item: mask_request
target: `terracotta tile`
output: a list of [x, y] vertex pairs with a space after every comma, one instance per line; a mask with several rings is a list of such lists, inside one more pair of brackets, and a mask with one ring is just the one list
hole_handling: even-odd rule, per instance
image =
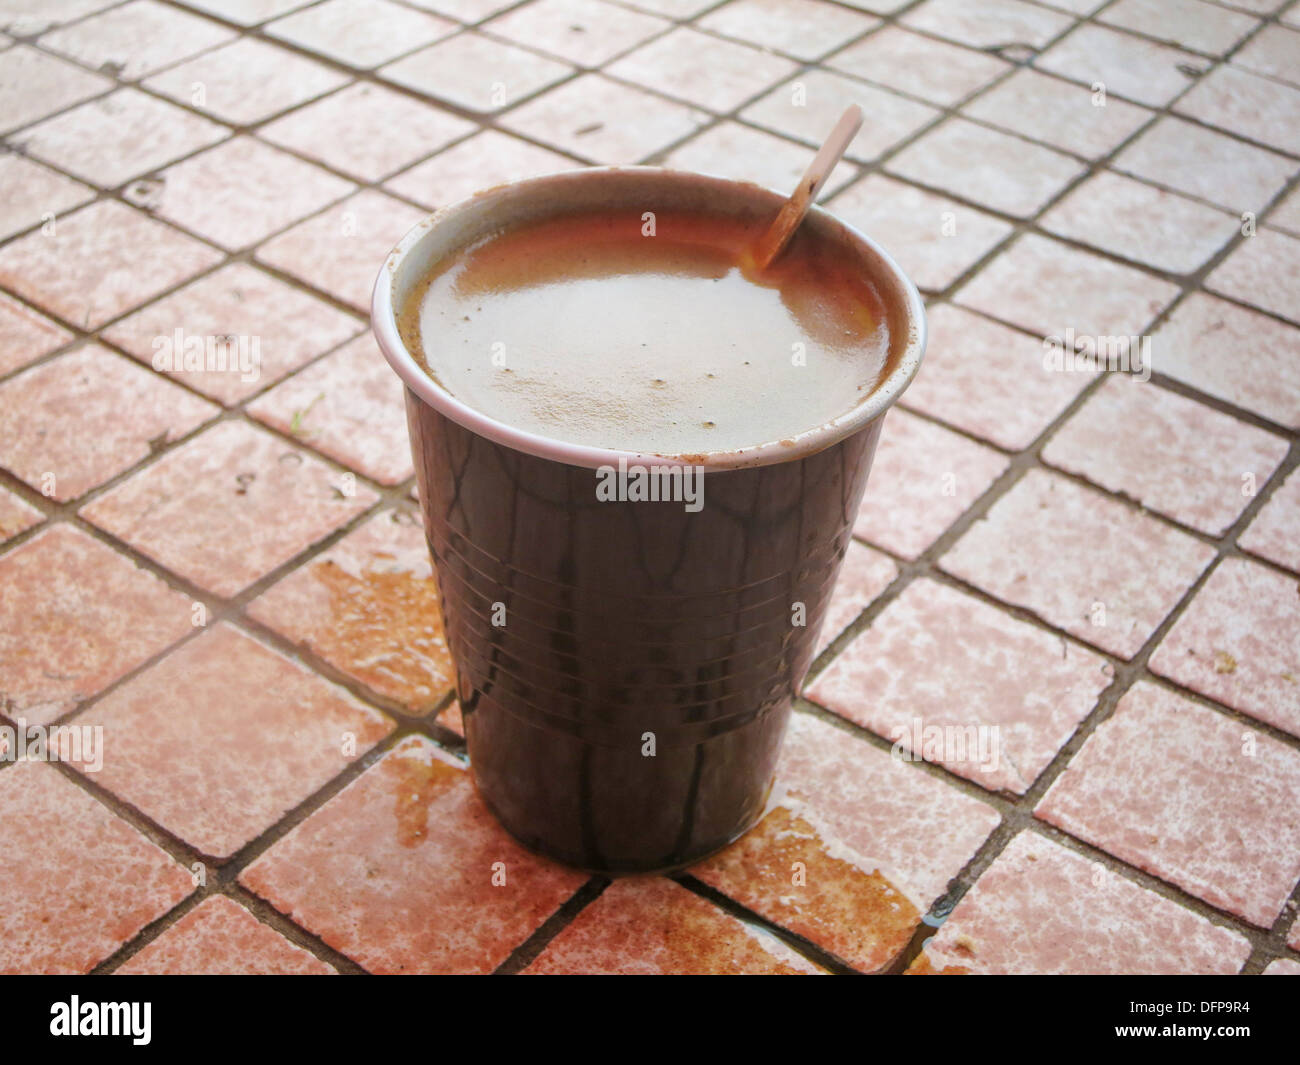
[[573, 168], [579, 165], [572, 160], [496, 130], [483, 130], [389, 180], [384, 187], [432, 210], [467, 197], [480, 189], [531, 176]]
[[375, 282], [384, 260], [399, 240], [425, 216], [424, 212], [372, 190], [364, 190], [263, 244], [255, 254], [258, 260], [295, 276], [363, 313], [368, 311]]
[[1228, 65], [1221, 65], [1202, 78], [1175, 106], [1176, 111], [1239, 136], [1295, 154], [1300, 153], [1300, 90]]
[[1300, 367], [1294, 358], [1297, 330], [1267, 317], [1201, 293], [1194, 293], [1181, 303], [1152, 336], [1153, 370], [1287, 426], [1300, 429]]
[[248, 406], [249, 414], [284, 433], [294, 436], [312, 448], [382, 484], [394, 485], [414, 475], [406, 421], [404, 391], [401, 381], [387, 364], [371, 334], [366, 334], [300, 372]]
[[385, 0], [327, 0], [322, 3], [280, 18], [264, 27], [267, 34], [290, 42], [312, 52], [359, 69], [372, 69], [392, 59], [446, 36], [457, 28], [455, 22]]
[[135, 79], [227, 41], [234, 36], [233, 31], [212, 21], [151, 0], [134, 0], [73, 25], [54, 30], [41, 38], [42, 47], [61, 53], [93, 69], [98, 69], [124, 79]]
[[898, 745], [899, 749], [940, 764], [986, 788], [1023, 794], [1070, 737], [1114, 676], [1106, 660], [935, 581], [921, 578], [911, 584], [832, 663], [807, 690], [808, 697]]
[[1300, 571], [1300, 541], [1294, 534], [1300, 527], [1300, 475], [1293, 471], [1275, 491], [1237, 541], [1242, 548], [1292, 570]]
[[[25, 718], [30, 724], [45, 724], [69, 711], [192, 630], [190, 601], [159, 579], [87, 535], [63, 523], [45, 529], [0, 558], [0, 582], [6, 590], [0, 608], [0, 677], [4, 678], [0, 701], [10, 719]], [[57, 672], [48, 668], [57, 661]]]
[[[717, 0], [634, 0], [623, 0], [623, 6], [629, 7], [670, 18], [689, 19], [707, 9], [716, 6]], [[438, 3], [458, 3], [495, 2], [495, 0], [431, 0]]]
[[0, 543], [8, 540], [40, 523], [45, 518], [41, 512], [27, 503], [19, 496], [7, 489], [0, 488]]
[[62, 502], [74, 499], [139, 463], [167, 443], [185, 435], [217, 414], [220, 409], [97, 344], [89, 344], [25, 371], [0, 385], [0, 464], [46, 496]]
[[42, 763], [21, 763], [0, 774], [0, 849], [11, 858], [0, 865], [0, 893], [7, 901], [0, 915], [0, 973], [84, 974], [193, 891], [192, 877], [165, 853], [50, 766]]
[[328, 165], [359, 181], [371, 182], [380, 180], [474, 129], [473, 124], [439, 109], [421, 103], [385, 87], [359, 82], [279, 119], [258, 131], [261, 138]]
[[878, 174], [871, 174], [831, 200], [828, 206], [837, 215], [873, 238], [893, 255], [913, 282], [923, 290], [938, 291], [947, 287], [1012, 232], [1012, 225], [978, 210]]
[[1300, 239], [1265, 227], [1258, 230], [1253, 237], [1244, 240], [1205, 280], [1205, 287], [1222, 295], [1226, 295], [1300, 323]]
[[[229, 406], [270, 385], [307, 362], [362, 331], [363, 322], [245, 263], [233, 262], [112, 325], [102, 335], [139, 359], [197, 390]], [[180, 328], [183, 339], [226, 338], [227, 358], [223, 368], [196, 363], [189, 369], [167, 366], [162, 356], [161, 342], [172, 339], [168, 352], [176, 354], [175, 332]], [[241, 366], [242, 353], [229, 347], [238, 343], [246, 337], [251, 371]], [[251, 358], [255, 337], [257, 358]]]
[[1099, 15], [1100, 21], [1181, 47], [1214, 56], [1222, 56], [1259, 25], [1259, 19], [1200, 0], [1118, 0]]
[[1091, 88], [1068, 83], [1027, 68], [1022, 68], [963, 108], [963, 114], [1011, 132], [1090, 159], [1106, 156], [1152, 117], [1151, 111], [1119, 99], [1107, 99], [1104, 106], [1096, 106]]
[[1099, 82], [1104, 86], [1108, 98], [1114, 95], [1154, 107], [1162, 107], [1179, 95], [1211, 66], [1211, 61], [1188, 52], [1098, 25], [1083, 24], [1033, 61], [1036, 68], [1060, 75], [1089, 87]]
[[1300, 186], [1297, 186], [1279, 202], [1269, 214], [1267, 218], [1267, 225], [1300, 236]]
[[1300, 975], [1300, 962], [1288, 959], [1276, 959], [1267, 966], [1263, 975]]
[[6, 374], [35, 360], [69, 341], [73, 335], [32, 309], [0, 292], [0, 374]]
[[489, 21], [485, 27], [491, 34], [567, 60], [584, 67], [594, 68], [669, 28], [670, 24], [661, 18], [594, 0], [536, 0]]
[[[1209, 921], [1086, 858], [1030, 831], [1017, 835], [959, 903], [943, 926], [927, 943], [910, 971], [924, 967], [978, 974], [1107, 974], [1112, 975], [1233, 974], [1239, 971], [1252, 949], [1244, 936]], [[1022, 929], [1034, 929], [1033, 935], [1016, 934]]]
[[395, 701], [410, 713], [424, 715], [438, 706], [454, 682], [454, 672], [444, 636], [435, 581], [418, 516], [406, 508], [376, 515], [315, 559], [289, 575], [249, 605], [248, 614], [314, 654], [379, 695]]
[[903, 410], [897, 410], [888, 417], [874, 461], [868, 487], [855, 522], [854, 534], [905, 558], [915, 558], [924, 552], [1007, 469], [1008, 459], [996, 452]]
[[812, 61], [860, 36], [880, 23], [878, 18], [815, 0], [732, 0], [698, 20], [698, 25], [705, 29], [761, 47], [784, 53], [804, 61]]
[[1032, 233], [1021, 237], [957, 292], [954, 301], [1044, 336], [1063, 337], [1071, 327], [1080, 338], [1141, 336], [1148, 325], [1179, 292], [1175, 285], [1145, 273]]
[[418, 0], [418, 6], [439, 14], [451, 17], [467, 24], [480, 22], [509, 7], [514, 7], [518, 0]]
[[1084, 169], [1076, 160], [1055, 151], [961, 119], [950, 119], [899, 152], [887, 165], [892, 173], [954, 194], [1011, 215], [1027, 218], [1038, 212]]
[[317, 460], [265, 432], [238, 421], [222, 421], [84, 507], [81, 515], [185, 578], [221, 596], [232, 597], [370, 506], [376, 498], [369, 489], [352, 483]]
[[[955, 306], [944, 303], [927, 310], [927, 349], [922, 369], [903, 397], [903, 405], [941, 420], [1006, 449], [1018, 450], [1028, 446], [1095, 376], [1095, 371], [1057, 372], [1045, 365], [1043, 342]], [[978, 403], [971, 402], [972, 395], [982, 397]]]
[[636, 877], [616, 880], [548, 944], [546, 948], [524, 973], [536, 975], [782, 975], [815, 974], [820, 970], [770, 933], [737, 919], [680, 885], [661, 877]]
[[255, 25], [307, 5], [312, 0], [181, 0], [186, 6], [218, 16], [228, 21], [247, 26]]
[[[711, 127], [668, 153], [661, 162], [665, 166], [755, 183], [787, 194], [798, 182], [814, 155], [813, 150], [765, 132], [727, 120]], [[823, 201], [857, 175], [856, 169], [850, 163], [842, 163], [835, 168], [818, 198]]]
[[112, 88], [114, 82], [60, 59], [21, 44], [0, 52], [0, 135], [31, 123]]
[[220, 258], [219, 253], [139, 212], [114, 201], [99, 201], [61, 219], [51, 237], [37, 230], [0, 248], [0, 281], [24, 297], [84, 329], [93, 329], [210, 266]]
[[202, 902], [115, 971], [119, 975], [334, 975], [335, 969], [289, 941], [278, 932], [261, 923], [239, 904], [224, 896], [216, 895]]
[[454, 701], [437, 715], [436, 721], [450, 730], [463, 739], [465, 734], [462, 710], [459, 701]]
[[[59, 215], [94, 198], [94, 190], [15, 153], [0, 154], [0, 186], [4, 187], [6, 194], [0, 205], [0, 240], [37, 225], [47, 223], [52, 216], [56, 224]], [[4, 358], [0, 354], [0, 366]]]
[[1152, 656], [1151, 669], [1218, 701], [1300, 737], [1300, 587], [1294, 577], [1286, 577], [1252, 561], [1230, 557], [1224, 560], [1205, 583]]
[[467, 769], [422, 737], [412, 735], [244, 871], [239, 881], [306, 928], [374, 973], [487, 973], [495, 969], [586, 880], [585, 875], [545, 861], [524, 850], [501, 829], [477, 797]]
[[94, 781], [202, 853], [224, 860], [255, 838], [378, 743], [394, 726], [386, 717], [294, 662], [222, 622], [185, 644], [114, 691], [77, 719], [78, 724], [103, 728], [103, 766], [93, 770]]
[[[1127, 376], [1112, 375], [1052, 438], [1043, 452], [1044, 462], [1084, 477], [1103, 488], [1215, 537], [1227, 531], [1286, 455], [1289, 445], [1287, 439], [1248, 425], [1183, 396]], [[1140, 462], [1116, 461], [1112, 444], [1122, 438], [1126, 452], [1143, 457]]]
[[38, 34], [53, 26], [69, 22], [110, 6], [115, 0], [44, 0], [38, 8], [34, 7], [30, 0], [0, 0], [0, 24], [14, 34], [29, 35]]
[[1103, 722], [1053, 785], [1037, 808], [1037, 816], [1217, 906], [1265, 928], [1277, 918], [1300, 873], [1300, 753], [1269, 737], [1250, 732], [1235, 721], [1143, 681], [1125, 695], [1110, 718]]
[[1270, 202], [1296, 168], [1296, 164], [1282, 156], [1173, 116], [1164, 116], [1119, 154], [1112, 165], [1116, 169], [1238, 212], [1249, 210], [1258, 213]]
[[863, 162], [872, 161], [939, 117], [941, 112], [931, 107], [865, 83], [837, 74], [814, 70], [776, 88], [744, 111], [742, 118], [816, 147], [850, 104], [858, 104], [869, 117], [846, 151], [846, 158]]
[[887, 556], [856, 541], [850, 541], [832, 596], [824, 617], [815, 653], [819, 655], [892, 583], [899, 573], [897, 565]]
[[636, 163], [678, 141], [705, 124], [708, 116], [701, 112], [590, 73], [566, 83], [512, 110], [499, 121], [505, 127], [597, 163]]
[[381, 77], [421, 93], [472, 111], [490, 113], [503, 110], [563, 79], [575, 70], [572, 66], [469, 31], [440, 42], [386, 66], [379, 73]]
[[905, 24], [979, 49], [993, 49], [1019, 44], [1037, 50], [1062, 33], [1074, 21], [1067, 15], [1016, 0], [986, 0], [977, 6], [958, 0], [929, 0], [909, 10], [902, 20]]
[[1232, 56], [1232, 64], [1263, 74], [1300, 86], [1300, 34], [1294, 30], [1281, 25], [1271, 25], [1265, 27]]
[[1033, 468], [939, 560], [943, 569], [1004, 601], [1026, 609], [1084, 641], [1124, 658], [1133, 657], [1214, 556], [1214, 549], [1112, 499], [1045, 471]]
[[346, 76], [289, 50], [258, 39], [241, 37], [237, 41], [174, 67], [145, 81], [146, 87], [236, 125], [246, 125], [262, 121], [347, 83]]
[[232, 251], [257, 242], [350, 193], [353, 184], [251, 137], [240, 136], [163, 171], [156, 213]]
[[954, 106], [1011, 68], [1005, 61], [990, 54], [960, 47], [908, 31], [891, 23], [826, 60], [826, 66], [922, 99], [939, 106]]
[[790, 60], [744, 45], [723, 40], [683, 27], [652, 41], [607, 67], [608, 74], [684, 100], [697, 106], [719, 113], [729, 112], [795, 72], [799, 67]]

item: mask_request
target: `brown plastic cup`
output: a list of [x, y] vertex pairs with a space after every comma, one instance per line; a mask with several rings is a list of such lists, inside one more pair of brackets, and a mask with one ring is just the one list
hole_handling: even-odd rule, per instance
[[[482, 236], [534, 219], [580, 209], [624, 207], [642, 211], [693, 209], [767, 219], [783, 202], [779, 194], [746, 183], [653, 168], [598, 168], [561, 173], [494, 187], [431, 215], [400, 241], [381, 271], [373, 297], [373, 328], [385, 356], [405, 383], [409, 428], [424, 518], [477, 788], [494, 815], [522, 844], [574, 866], [611, 873], [672, 869], [699, 859], [741, 836], [763, 814], [794, 695], [812, 660], [818, 633], [864, 490], [884, 414], [914, 377], [925, 346], [924, 310], [918, 292], [887, 254], [864, 236], [816, 206], [804, 222], [861, 259], [888, 306], [895, 345], [888, 374], [875, 391], [845, 415], [780, 443], [738, 452], [665, 457], [574, 445], [524, 432], [464, 405], [431, 378], [402, 344], [394, 312], [432, 265]], [[622, 460], [630, 474], [676, 466], [700, 471], [703, 505], [692, 511], [680, 500], [598, 499], [597, 484]]]

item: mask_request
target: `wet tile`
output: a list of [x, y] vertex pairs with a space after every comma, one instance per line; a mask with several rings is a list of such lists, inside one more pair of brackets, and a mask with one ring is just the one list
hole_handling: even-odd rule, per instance
[[336, 973], [333, 968], [258, 920], [240, 905], [225, 896], [217, 895], [206, 899], [114, 971], [119, 975], [327, 975]]
[[1002, 600], [1025, 609], [1086, 642], [1124, 658], [1133, 657], [1214, 556], [1214, 549], [1106, 496], [1039, 469], [1032, 469], [939, 560], [943, 569]]
[[350, 193], [353, 184], [248, 136], [240, 136], [172, 167], [162, 173], [156, 213], [232, 251], [257, 242]]
[[1114, 255], [1170, 273], [1189, 275], [1215, 255], [1238, 232], [1238, 217], [1124, 176], [1104, 171], [1094, 174], [1043, 215], [1038, 224], [1051, 233], [1097, 247]]
[[[364, 330], [363, 322], [245, 263], [233, 262], [107, 328], [103, 335], [139, 360], [230, 407]], [[185, 369], [184, 344], [197, 338], [204, 346], [202, 359], [194, 352]], [[208, 340], [212, 340], [213, 360], [208, 361]], [[180, 366], [174, 359], [179, 350]]]
[[411, 736], [247, 868], [239, 880], [299, 924], [374, 973], [488, 973], [496, 968], [587, 879], [585, 875], [544, 861], [521, 848], [501, 829], [476, 795], [468, 770], [422, 737]]
[[29, 369], [0, 385], [0, 464], [48, 497], [62, 502], [74, 499], [123, 472], [216, 415], [219, 408], [170, 383], [125, 358], [93, 343]]
[[386, 66], [378, 73], [381, 77], [421, 93], [472, 111], [490, 113], [505, 109], [563, 79], [575, 70], [571, 65], [469, 31], [440, 42]]
[[1265, 227], [1243, 241], [1205, 280], [1206, 288], [1300, 323], [1300, 239]]
[[389, 180], [384, 187], [432, 210], [467, 197], [480, 189], [541, 174], [557, 172], [579, 166], [573, 160], [514, 137], [492, 130], [484, 130]]
[[820, 654], [895, 580], [899, 571], [897, 565], [887, 556], [856, 541], [850, 541], [831, 599], [826, 611], [817, 643], [816, 654]]
[[880, 19], [816, 0], [733, 0], [700, 19], [697, 24], [705, 29], [764, 48], [784, 53], [804, 61], [812, 61], [846, 44], [879, 24]]
[[1175, 106], [1176, 111], [1239, 136], [1295, 154], [1300, 153], [1300, 90], [1230, 65], [1221, 65], [1202, 78]]
[[[1045, 349], [1042, 341], [955, 306], [946, 303], [927, 310], [927, 350], [920, 372], [903, 397], [903, 406], [932, 416], [1011, 451], [1027, 447], [1065, 408], [1094, 377], [1094, 371], [1057, 372], [1045, 364]], [[978, 403], [971, 402], [972, 395], [982, 397]]]
[[266, 33], [338, 62], [360, 69], [372, 69], [390, 60], [448, 35], [457, 28], [455, 22], [385, 0], [328, 0], [281, 18], [265, 26]]
[[[814, 156], [813, 150], [765, 132], [727, 120], [713, 126], [668, 153], [661, 162], [663, 166], [719, 176], [735, 180], [750, 181], [786, 194], [796, 185]], [[823, 200], [857, 175], [851, 164], [842, 162], [832, 173], [818, 199]]]
[[1300, 541], [1295, 534], [1300, 527], [1300, 475], [1292, 471], [1285, 482], [1278, 487], [1237, 541], [1243, 549], [1295, 571], [1300, 571]]
[[660, 876], [617, 879], [549, 943], [524, 973], [538, 975], [789, 975], [818, 973], [819, 969], [770, 933], [740, 920], [676, 883]]
[[986, 788], [1023, 794], [1071, 736], [1113, 678], [1113, 669], [1099, 656], [1016, 619], [968, 595], [926, 578], [912, 582], [832, 663], [807, 690], [808, 697], [918, 756], [938, 763]]
[[1114, 95], [1154, 107], [1163, 107], [1193, 84], [1211, 65], [1211, 61], [1181, 50], [1098, 25], [1086, 24], [1078, 27], [1034, 61], [1036, 68], [1060, 75], [1089, 87], [1101, 82], [1108, 97]]
[[[62, 523], [41, 531], [0, 558], [0, 582], [6, 590], [0, 608], [0, 677], [4, 677], [0, 700], [11, 719], [23, 718], [32, 724], [45, 724], [69, 711], [192, 630], [190, 599], [169, 589], [163, 581], [87, 535]], [[57, 662], [57, 672], [48, 667]]]
[[30, 153], [102, 188], [114, 188], [130, 180], [225, 138], [228, 129], [129, 87], [89, 102], [22, 132], [22, 141]]
[[1118, 0], [1099, 15], [1100, 21], [1181, 47], [1214, 56], [1223, 56], [1260, 24], [1257, 18], [1200, 0]]
[[1115, 169], [1238, 212], [1249, 210], [1258, 213], [1270, 202], [1296, 168], [1296, 164], [1282, 156], [1173, 116], [1165, 116], [1121, 152], [1112, 164]]
[[828, 206], [838, 216], [872, 237], [894, 256], [910, 279], [923, 290], [942, 291], [1011, 233], [1012, 225], [978, 210], [878, 174], [871, 174], [831, 200]]
[[101, 786], [201, 852], [223, 861], [267, 829], [378, 743], [393, 727], [391, 721], [305, 668], [222, 622], [185, 644], [114, 691], [77, 719], [78, 724], [103, 728], [102, 766], [77, 764]]
[[216, 15], [228, 21], [237, 23], [244, 26], [252, 26], [307, 5], [312, 0], [180, 0], [187, 6], [194, 9]]
[[[952, 971], [979, 974], [1108, 974], [1113, 975], [1236, 974], [1250, 954], [1250, 943], [1243, 935], [1214, 924], [1077, 853], [1027, 830], [1016, 836], [961, 901], [909, 970]], [[1033, 928], [1034, 935], [1015, 935], [1015, 930]]]
[[1294, 577], [1285, 576], [1247, 559], [1226, 558], [1201, 588], [1152, 656], [1152, 670], [1200, 693], [1300, 737], [1300, 587]]
[[75, 20], [110, 6], [115, 0], [43, 0], [38, 9], [28, 0], [0, 0], [0, 25], [14, 34], [29, 35], [40, 33], [51, 27]]
[[1194, 293], [1181, 303], [1152, 336], [1153, 370], [1286, 426], [1300, 429], [1300, 367], [1293, 356], [1299, 335], [1294, 328], [1254, 312], [1201, 293]]
[[255, 254], [259, 261], [289, 273], [363, 313], [368, 311], [375, 282], [384, 261], [398, 241], [425, 216], [423, 212], [374, 190], [365, 190], [341, 202], [262, 245]]
[[901, 409], [890, 413], [881, 435], [866, 493], [855, 521], [854, 534], [907, 559], [923, 553], [1006, 469], [1009, 461], [1001, 454]]
[[359, 181], [376, 182], [476, 128], [470, 122], [381, 86], [359, 82], [279, 119], [259, 131], [259, 137], [327, 165]]
[[0, 292], [0, 375], [9, 373], [33, 361], [69, 341], [72, 335], [32, 309]]
[[287, 380], [248, 406], [249, 413], [254, 417], [381, 484], [394, 485], [414, 475], [407, 429], [403, 385], [384, 359], [373, 337], [367, 333]]
[[0, 282], [39, 306], [85, 329], [93, 329], [214, 264], [220, 257], [217, 252], [138, 211], [112, 201], [100, 201], [59, 219], [54, 235], [35, 231], [0, 248]]
[[454, 673], [443, 630], [435, 581], [418, 516], [410, 510], [400, 509], [376, 515], [309, 563], [289, 575], [249, 605], [248, 614], [380, 695], [395, 701], [410, 713], [424, 715], [438, 706], [454, 682]]
[[1271, 25], [1264, 28], [1232, 56], [1232, 63], [1256, 73], [1271, 76], [1300, 87], [1300, 32], [1280, 25]]
[[1017, 0], [985, 0], [977, 6], [960, 0], [929, 0], [908, 11], [902, 21], [907, 25], [981, 49], [994, 49], [1012, 45], [1019, 45], [1038, 50], [1063, 32], [1074, 20], [1068, 15]]
[[670, 27], [669, 23], [655, 16], [595, 0], [535, 0], [488, 22], [485, 27], [491, 34], [561, 58], [584, 67], [595, 68]]
[[241, 37], [237, 41], [174, 67], [145, 81], [146, 87], [230, 123], [244, 125], [260, 122], [347, 83], [346, 76], [289, 50], [259, 39]]
[[792, 61], [748, 46], [723, 40], [683, 27], [656, 39], [607, 67], [606, 73], [718, 113], [729, 112], [795, 72], [799, 68]]
[[[1286, 455], [1290, 445], [1285, 438], [1250, 426], [1191, 399], [1127, 376], [1111, 375], [1068, 422], [1052, 437], [1042, 455], [1045, 463], [1082, 476], [1095, 484], [1210, 535], [1223, 535]], [[1116, 462], [1112, 447], [1121, 438], [1128, 453], [1143, 456], [1140, 462]]]
[[993, 55], [960, 47], [906, 30], [892, 23], [825, 60], [827, 67], [922, 99], [939, 106], [953, 106], [1010, 69], [1009, 64]]
[[500, 120], [503, 126], [594, 162], [627, 164], [639, 162], [690, 134], [708, 121], [704, 112], [622, 85], [592, 73], [568, 82], [514, 109]]
[[[5, 190], [5, 198], [0, 204], [0, 240], [37, 225], [48, 223], [52, 217], [56, 224], [59, 215], [94, 198], [94, 190], [16, 153], [0, 154], [0, 184]], [[0, 370], [5, 357], [0, 353]]]
[[848, 159], [865, 162], [872, 161], [940, 116], [940, 112], [931, 107], [868, 84], [836, 74], [814, 70], [776, 88], [744, 111], [742, 118], [816, 147], [849, 105], [858, 104], [869, 118], [845, 152]]
[[24, 501], [21, 497], [7, 489], [0, 488], [0, 544], [39, 524], [44, 518], [41, 512]]
[[1238, 723], [1151, 684], [1141, 681], [1122, 698], [1113, 715], [1101, 724], [1040, 802], [1035, 815], [1253, 924], [1269, 927], [1281, 910], [1300, 873], [1300, 753], [1265, 735], [1251, 734]]
[[114, 82], [63, 60], [20, 44], [0, 53], [0, 134], [28, 124], [113, 88]]
[[159, 848], [46, 763], [22, 763], [0, 773], [0, 851], [24, 858], [0, 863], [0, 895], [7, 901], [0, 915], [0, 973], [85, 974], [195, 889], [190, 874]]
[[84, 507], [82, 516], [194, 583], [220, 596], [232, 597], [373, 504], [374, 493], [281, 440], [239, 421], [222, 421]]
[[1106, 99], [1104, 106], [1098, 106], [1092, 88], [1072, 84], [1023, 67], [1010, 77], [962, 108], [964, 114], [1016, 134], [1089, 159], [1095, 159], [1108, 154], [1152, 117], [1151, 111], [1119, 99]]
[[961, 119], [950, 119], [899, 152], [887, 165], [892, 173], [960, 196], [1005, 213], [1024, 218], [1034, 215], [1084, 170], [1076, 160], [1055, 151]]
[[1026, 234], [1004, 251], [953, 296], [956, 302], [1044, 336], [1063, 337], [1067, 329], [1073, 329], [1076, 337], [1102, 338], [1140, 336], [1148, 325], [1178, 293], [1177, 286], [1153, 276], [1035, 234]]

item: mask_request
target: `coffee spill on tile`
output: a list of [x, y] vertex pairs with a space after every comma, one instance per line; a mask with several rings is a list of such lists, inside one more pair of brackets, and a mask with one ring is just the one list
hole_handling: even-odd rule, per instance
[[414, 848], [424, 842], [427, 833], [429, 809], [435, 798], [459, 786], [469, 784], [466, 772], [447, 763], [429, 753], [423, 757], [416, 751], [407, 751], [390, 761], [394, 782], [394, 815], [398, 841], [403, 847]]

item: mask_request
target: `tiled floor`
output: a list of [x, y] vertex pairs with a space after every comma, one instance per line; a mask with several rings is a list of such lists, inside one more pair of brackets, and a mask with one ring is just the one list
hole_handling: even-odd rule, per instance
[[[44, 764], [0, 759], [0, 971], [527, 972], [1300, 972], [1300, 1], [1234, 0], [0, 0], [0, 726], [97, 725], [103, 744]], [[417, 509], [399, 388], [365, 331], [369, 286], [384, 253], [422, 213], [486, 184], [591, 163], [662, 163], [790, 186], [844, 103], [859, 101], [867, 122], [823, 199], [886, 244], [927, 293], [933, 340], [919, 380], [890, 418], [817, 660], [784, 747], [775, 803], [750, 835], [679, 877], [604, 881], [537, 859], [504, 836], [473, 792]], [[1045, 365], [1042, 337], [1150, 337], [1151, 381]], [[187, 341], [229, 360], [228, 370], [186, 364]]]

